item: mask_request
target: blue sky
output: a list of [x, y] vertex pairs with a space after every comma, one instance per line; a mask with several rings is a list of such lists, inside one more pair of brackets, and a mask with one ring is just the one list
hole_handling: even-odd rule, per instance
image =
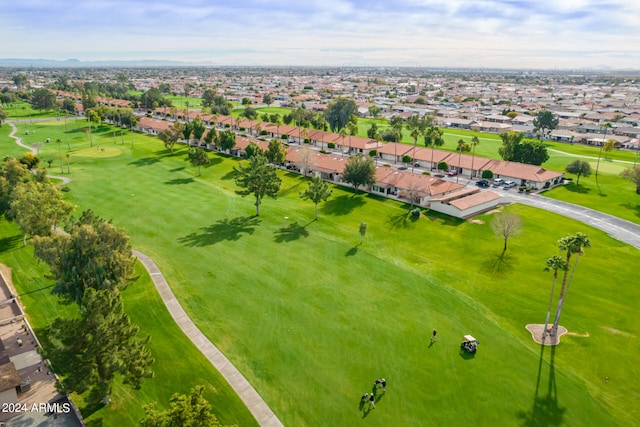
[[172, 0], [19, 0], [4, 3], [0, 13], [0, 58], [25, 58], [99, 60], [167, 59], [223, 65], [312, 65], [401, 66], [495, 68], [531, 68], [558, 69], [592, 67], [627, 68], [640, 69], [640, 0], [411, 0], [368, 1], [350, 0]]

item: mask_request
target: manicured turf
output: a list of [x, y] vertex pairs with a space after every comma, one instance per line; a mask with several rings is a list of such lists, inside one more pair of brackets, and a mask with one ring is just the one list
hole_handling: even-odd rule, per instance
[[[335, 188], [332, 198], [320, 207], [320, 221], [313, 221], [313, 204], [299, 200], [298, 193], [307, 186], [296, 175], [284, 173], [282, 193], [277, 200], [266, 199], [257, 219], [251, 199], [238, 197], [231, 171], [237, 160], [211, 155], [213, 161], [200, 178], [186, 160], [184, 147], [171, 156], [156, 139], [136, 135], [136, 146], [118, 145], [123, 154], [113, 157], [73, 157], [69, 198], [82, 208], [91, 208], [126, 229], [135, 247], [155, 259], [191, 317], [247, 377], [286, 425], [354, 425], [363, 421], [357, 402], [379, 376], [388, 379], [388, 392], [364, 421], [373, 425], [451, 425], [468, 416], [479, 425], [518, 425], [530, 418], [530, 425], [564, 424], [569, 425], [627, 425], [640, 417], [637, 401], [638, 345], [633, 338], [640, 325], [635, 306], [640, 291], [635, 285], [638, 251], [576, 221], [523, 206], [508, 208], [525, 218], [524, 233], [510, 241], [506, 257], [500, 259], [501, 242], [490, 231], [491, 213], [477, 218], [485, 223], [470, 223], [436, 215], [411, 221], [404, 205]], [[581, 261], [563, 313], [562, 324], [578, 335], [564, 337], [554, 353], [549, 348], [542, 355], [523, 326], [543, 322], [552, 275], [542, 271], [546, 259], [555, 253], [555, 240], [576, 231], [587, 231], [593, 244]], [[461, 357], [458, 346], [462, 335], [471, 333], [482, 342], [475, 358]], [[359, 222], [369, 223], [364, 245], [359, 245]], [[428, 338], [433, 328], [438, 328], [439, 341], [430, 348]], [[76, 142], [71, 148], [87, 149], [87, 143]], [[109, 133], [105, 132], [100, 146], [109, 144]], [[547, 389], [558, 393], [547, 399]]]

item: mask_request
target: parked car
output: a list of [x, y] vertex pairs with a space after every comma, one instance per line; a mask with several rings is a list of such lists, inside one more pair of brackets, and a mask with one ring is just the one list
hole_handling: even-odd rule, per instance
[[497, 187], [504, 184], [504, 180], [500, 178], [497, 178], [493, 180], [493, 186], [496, 187]]
[[442, 178], [446, 177], [442, 174], [438, 174], [440, 173], [432, 175], [437, 178]]
[[509, 188], [517, 186], [515, 185], [517, 184], [513, 181], [505, 181], [504, 184], [504, 188]]
[[489, 180], [484, 179], [480, 179], [476, 184], [478, 187], [485, 188], [489, 187], [490, 185], [488, 181]]
[[454, 176], [458, 175], [458, 170], [451, 170], [448, 172], [448, 176]]

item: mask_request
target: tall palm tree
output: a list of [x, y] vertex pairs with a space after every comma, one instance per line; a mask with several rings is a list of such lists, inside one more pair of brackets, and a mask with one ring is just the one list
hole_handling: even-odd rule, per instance
[[358, 127], [357, 123], [350, 121], [347, 125], [347, 127], [349, 131], [349, 153], [351, 156], [351, 136], [352, 136], [356, 135], [358, 131]]
[[457, 169], [456, 179], [456, 183], [458, 183], [461, 170], [461, 165], [460, 167], [461, 161], [461, 155], [465, 145], [465, 142], [462, 138], [458, 140], [456, 151], [460, 152], [459, 153], [459, 159]]
[[276, 114], [274, 124], [276, 125], [278, 137], [279, 139], [281, 136], [279, 132], [279, 128], [282, 123], [282, 117], [278, 114]]
[[425, 144], [430, 145], [432, 149], [431, 164], [431, 168], [433, 171], [434, 167], [433, 163], [434, 161], [434, 152], [435, 146], [441, 146], [444, 144], [444, 140], [442, 139], [442, 135], [437, 127], [431, 127], [427, 132], [425, 139]]
[[184, 109], [185, 115], [185, 119], [188, 124], [189, 120], [189, 101], [185, 101], [185, 111]]
[[397, 144], [400, 144], [402, 139], [402, 132], [403, 124], [402, 120], [398, 120], [392, 123], [392, 131], [393, 129], [395, 139], [394, 152], [394, 163], [397, 163]]
[[[556, 336], [564, 300], [573, 278], [579, 259], [583, 252], [584, 248], [590, 247], [590, 242], [587, 235], [579, 232], [574, 235], [563, 238], [558, 241], [559, 250], [566, 251], [566, 264], [567, 268], [563, 274], [562, 283], [557, 305], [554, 323], [551, 333], [551, 336]], [[570, 277], [568, 276], [571, 257], [576, 253], [576, 257]]]
[[318, 126], [318, 128], [321, 132], [321, 150], [324, 150], [324, 136], [326, 123], [326, 119], [323, 115], [319, 115], [317, 120]]
[[339, 131], [339, 135], [340, 135], [342, 139], [341, 149], [340, 150], [342, 158], [344, 154], [344, 148], [343, 150], [344, 144], [344, 140], [345, 138], [348, 134], [346, 127], [342, 127]]
[[546, 261], [545, 271], [553, 270], [553, 278], [551, 292], [546, 316], [545, 321], [542, 337], [543, 343], [545, 338], [548, 333], [548, 325], [552, 306], [553, 298], [555, 290], [555, 286], [557, 279], [559, 270], [566, 271], [567, 267], [566, 261], [559, 256], [555, 255]]
[[598, 183], [598, 173], [600, 160], [602, 151], [604, 147], [604, 143], [606, 139], [607, 131], [608, 129], [612, 127], [610, 122], [608, 122], [604, 124], [599, 125], [604, 128], [604, 133], [602, 146], [601, 144], [600, 148], [597, 163], [595, 175], [597, 185]]
[[419, 115], [415, 115], [408, 118], [407, 123], [407, 128], [411, 131], [410, 135], [414, 140], [413, 152], [412, 159], [412, 172], [414, 172], [415, 160], [415, 153], [417, 144], [418, 136], [423, 135], [427, 126], [427, 122], [424, 118], [420, 118]]
[[475, 150], [476, 146], [479, 145], [480, 141], [478, 137], [475, 135], [471, 137], [472, 154], [472, 158], [471, 173], [471, 177], [475, 176], [474, 164]]
[[302, 128], [300, 133], [299, 136], [299, 142], [300, 144], [304, 141], [301, 138], [307, 139], [309, 137], [309, 133], [307, 128]]

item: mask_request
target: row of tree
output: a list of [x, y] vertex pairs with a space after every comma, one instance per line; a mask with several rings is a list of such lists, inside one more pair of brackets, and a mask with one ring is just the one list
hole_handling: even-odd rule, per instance
[[[123, 230], [97, 216], [91, 211], [86, 211], [77, 219], [68, 217], [75, 207], [64, 200], [58, 188], [51, 183], [42, 169], [29, 170], [26, 164], [15, 159], [7, 158], [0, 168], [0, 205], [8, 217], [16, 222], [22, 231], [25, 245], [29, 235], [33, 243], [35, 256], [49, 264], [51, 275], [55, 281], [53, 291], [64, 302], [78, 304], [80, 317], [55, 319], [48, 329], [45, 356], [51, 360], [63, 378], [57, 385], [61, 391], [82, 393], [89, 390], [89, 400], [99, 401], [109, 394], [113, 380], [119, 374], [124, 382], [138, 388], [144, 379], [153, 376], [151, 368], [153, 360], [146, 345], [149, 338], [136, 338], [139, 328], [132, 323], [123, 309], [120, 291], [134, 280], [133, 271], [135, 261], [128, 238]], [[58, 232], [58, 227], [64, 222], [64, 232]]]

